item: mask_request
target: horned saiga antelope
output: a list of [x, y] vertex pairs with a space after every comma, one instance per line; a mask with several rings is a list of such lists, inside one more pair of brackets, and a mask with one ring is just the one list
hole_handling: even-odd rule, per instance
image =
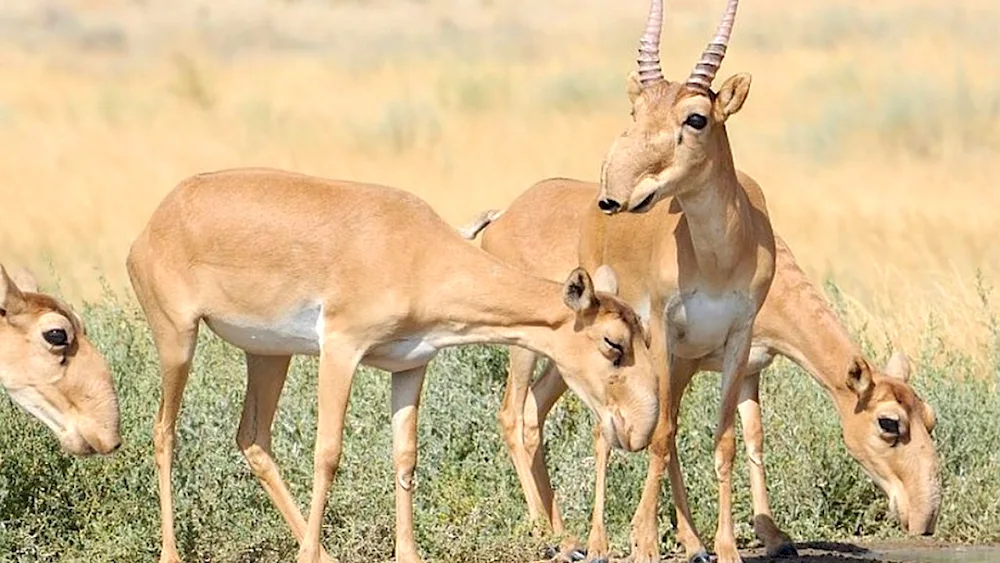
[[[581, 266], [608, 263], [620, 275], [622, 284], [633, 287], [641, 309], [649, 311], [653, 366], [660, 371], [660, 418], [650, 447], [649, 468], [641, 499], [632, 522], [634, 554], [638, 562], [658, 561], [657, 500], [663, 470], [668, 471], [677, 517], [677, 533], [690, 561], [708, 561], [707, 553], [692, 524], [675, 445], [677, 416], [681, 398], [700, 361], [713, 356], [720, 358], [722, 377], [722, 395], [714, 451], [719, 500], [715, 550], [720, 563], [740, 562], [733, 529], [731, 472], [735, 449], [734, 419], [750, 350], [752, 325], [769, 289], [774, 274], [775, 244], [763, 194], [755, 181], [735, 169], [725, 123], [743, 107], [752, 81], [748, 74], [734, 75], [715, 92], [710, 87], [725, 54], [739, 0], [730, 0], [715, 35], [685, 81], [666, 81], [659, 66], [659, 41], [663, 13], [662, 0], [653, 0], [645, 32], [640, 42], [638, 68], [629, 75], [628, 90], [634, 123], [612, 143], [601, 166], [600, 191], [581, 228], [579, 254]], [[675, 227], [653, 225], [645, 236], [627, 228], [627, 221], [614, 221], [616, 213], [645, 213], [670, 196], [672, 209], [680, 215]], [[664, 238], [672, 239], [672, 246], [662, 244]]]

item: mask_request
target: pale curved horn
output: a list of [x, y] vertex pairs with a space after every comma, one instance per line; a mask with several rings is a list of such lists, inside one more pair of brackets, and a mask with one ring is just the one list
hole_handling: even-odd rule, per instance
[[663, 76], [660, 65], [659, 50], [659, 43], [663, 19], [663, 0], [651, 0], [650, 9], [645, 31], [640, 40], [639, 53], [637, 61], [640, 84], [644, 87], [662, 80]]
[[732, 30], [739, 0], [729, 0], [727, 8], [718, 26], [714, 37], [706, 48], [687, 81], [687, 85], [699, 89], [710, 90], [712, 82], [718, 70], [725, 55]]

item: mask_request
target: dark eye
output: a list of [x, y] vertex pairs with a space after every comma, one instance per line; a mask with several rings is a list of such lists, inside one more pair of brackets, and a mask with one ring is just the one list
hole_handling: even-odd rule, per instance
[[695, 113], [688, 116], [685, 121], [684, 124], [696, 130], [701, 130], [706, 127], [708, 121], [706, 117], [700, 114]]
[[878, 422], [880, 429], [884, 432], [891, 435], [897, 436], [900, 434], [899, 421], [898, 419], [886, 417], [879, 417]]
[[68, 336], [66, 331], [62, 329], [53, 329], [43, 332], [42, 335], [46, 342], [56, 347], [65, 346], [68, 344]]
[[623, 346], [605, 337], [604, 342], [616, 353], [615, 358], [613, 362], [615, 366], [619, 366], [621, 362], [622, 358], [624, 354], [624, 350]]

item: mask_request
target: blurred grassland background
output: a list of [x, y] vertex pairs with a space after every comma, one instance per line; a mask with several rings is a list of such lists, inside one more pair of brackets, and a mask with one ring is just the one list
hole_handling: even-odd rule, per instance
[[[596, 180], [604, 150], [629, 121], [623, 78], [631, 68], [648, 4], [602, 0], [490, 1], [382, 1], [6, 0], [0, 13], [0, 192], [5, 210], [0, 226], [1, 258], [34, 266], [44, 281], [57, 271], [62, 291], [72, 300], [97, 297], [103, 275], [116, 290], [125, 287], [124, 258], [129, 244], [164, 194], [183, 177], [201, 171], [245, 165], [278, 166], [321, 175], [385, 183], [408, 189], [428, 199], [450, 223], [460, 224], [485, 207], [502, 207], [535, 181], [557, 175]], [[950, 347], [976, 351], [988, 336], [989, 294], [1000, 270], [998, 204], [1000, 200], [1000, 78], [995, 57], [1000, 50], [1000, 9], [991, 1], [935, 2], [920, 0], [790, 2], [782, 0], [754, 0], [743, 4], [718, 82], [739, 71], [755, 77], [746, 106], [728, 125], [737, 165], [762, 182], [775, 225], [814, 281], [834, 280], [848, 299], [850, 319], [880, 341], [887, 338], [915, 354], [930, 318]], [[722, 1], [669, 0], [662, 42], [663, 68], [669, 77], [685, 77], [715, 28]]]
[[[645, 0], [374, 1], [4, 0], [0, 19], [0, 259], [32, 266], [43, 285], [86, 307], [88, 327], [114, 368], [122, 397], [125, 447], [110, 460], [73, 460], [60, 455], [44, 428], [4, 401], [0, 408], [0, 451], [11, 452], [0, 464], [0, 561], [136, 561], [158, 557], [159, 527], [150, 433], [158, 392], [157, 366], [145, 324], [128, 296], [123, 262], [129, 245], [163, 195], [188, 174], [235, 166], [275, 166], [326, 176], [391, 184], [420, 194], [456, 226], [486, 207], [503, 207], [535, 181], [554, 175], [596, 180], [603, 152], [630, 120], [624, 88], [648, 5]], [[996, 288], [1000, 269], [1000, 68], [1000, 5], [993, 1], [861, 0], [745, 0], [717, 83], [740, 71], [754, 74], [750, 97], [728, 127], [737, 164], [764, 186], [773, 222], [813, 280], [822, 284], [869, 354], [881, 361], [898, 345], [917, 361], [915, 385], [940, 413], [935, 437], [943, 459], [944, 505], [937, 538], [967, 542], [1000, 541], [997, 368], [1000, 358]], [[433, 364], [421, 416], [416, 525], [423, 554], [437, 561], [522, 561], [538, 547], [528, 538], [523, 499], [497, 431], [495, 415], [503, 389], [504, 353], [493, 347], [449, 351]], [[292, 559], [296, 544], [233, 445], [244, 381], [240, 356], [205, 331], [181, 418], [175, 481], [179, 541], [186, 561], [275, 561]], [[769, 479], [774, 513], [795, 539], [898, 535], [882, 495], [845, 453], [833, 411], [818, 388], [784, 361], [763, 378]], [[345, 562], [389, 559], [393, 545], [387, 381], [365, 369], [354, 389], [341, 475], [331, 494], [323, 543]], [[567, 396], [546, 426], [553, 477], [573, 533], [584, 534], [592, 488], [589, 418], [580, 401]], [[699, 376], [685, 404], [679, 445], [697, 524], [710, 543], [716, 498], [709, 452], [718, 396], [715, 377]], [[275, 428], [276, 457], [300, 502], [308, 495], [314, 428], [314, 359], [296, 360]], [[668, 0], [661, 55], [667, 77], [684, 78], [710, 37], [724, 4], [721, 0]], [[609, 486], [608, 528], [616, 553], [627, 548], [628, 525], [645, 469], [645, 456], [614, 455]], [[753, 544], [743, 453], [735, 471], [740, 545]], [[669, 525], [673, 507], [665, 501], [659, 506], [666, 550], [675, 549]]]

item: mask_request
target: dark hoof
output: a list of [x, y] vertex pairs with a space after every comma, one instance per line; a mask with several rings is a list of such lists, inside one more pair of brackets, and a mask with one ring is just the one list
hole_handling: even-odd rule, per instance
[[712, 563], [712, 560], [709, 554], [705, 551], [700, 551], [694, 555], [689, 559], [689, 563]]
[[774, 558], [798, 558], [798, 552], [792, 543], [783, 543], [772, 550], [768, 550], [768, 556]]
[[574, 548], [566, 552], [562, 552], [557, 546], [545, 546], [542, 550], [542, 554], [543, 558], [560, 563], [575, 563], [586, 559], [587, 553], [585, 549], [579, 548]]

